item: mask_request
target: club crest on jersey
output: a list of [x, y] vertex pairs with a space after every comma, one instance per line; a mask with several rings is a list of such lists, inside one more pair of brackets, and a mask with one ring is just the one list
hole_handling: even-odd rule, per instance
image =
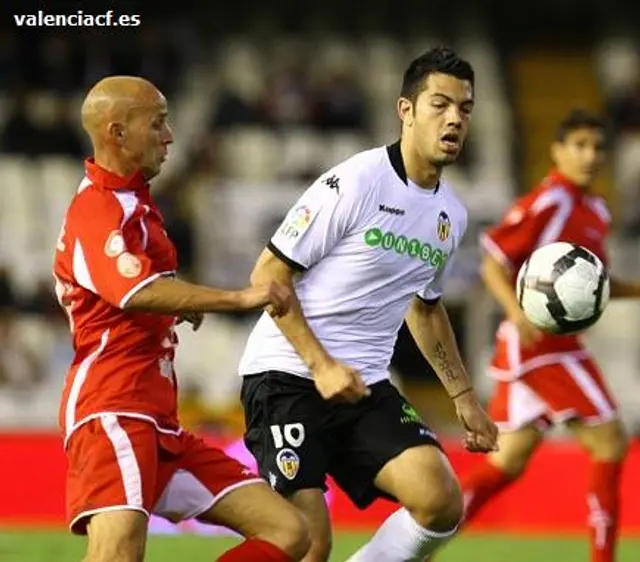
[[449, 217], [446, 212], [442, 211], [438, 214], [437, 225], [437, 230], [438, 238], [443, 242], [447, 240], [450, 234], [451, 230], [451, 222]]
[[297, 454], [291, 449], [285, 448], [278, 451], [276, 458], [276, 464], [281, 473], [289, 480], [294, 480], [298, 473], [300, 466], [300, 460]]

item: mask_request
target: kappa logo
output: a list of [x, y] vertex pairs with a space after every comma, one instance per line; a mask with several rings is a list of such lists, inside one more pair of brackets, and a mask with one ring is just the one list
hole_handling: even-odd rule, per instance
[[388, 206], [384, 204], [380, 204], [379, 207], [379, 211], [390, 214], [395, 215], [402, 216], [406, 214], [406, 211], [403, 209]]
[[447, 212], [441, 211], [438, 216], [437, 223], [437, 232], [439, 239], [443, 242], [447, 240], [450, 234], [451, 230], [451, 222]]
[[339, 183], [340, 183], [339, 179], [336, 175], [332, 175], [332, 176], [326, 178], [321, 182], [324, 184], [328, 186], [332, 191], [334, 188], [339, 195]]
[[276, 464], [281, 473], [290, 481], [294, 480], [298, 473], [300, 466], [300, 460], [297, 454], [291, 448], [285, 448], [278, 451], [276, 458]]

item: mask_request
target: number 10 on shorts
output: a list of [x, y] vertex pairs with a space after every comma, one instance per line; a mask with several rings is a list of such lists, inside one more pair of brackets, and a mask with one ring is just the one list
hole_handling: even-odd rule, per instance
[[271, 425], [270, 428], [275, 448], [280, 449], [286, 446], [296, 448], [301, 446], [305, 439], [305, 431], [303, 423], [292, 423], [281, 426], [279, 425]]

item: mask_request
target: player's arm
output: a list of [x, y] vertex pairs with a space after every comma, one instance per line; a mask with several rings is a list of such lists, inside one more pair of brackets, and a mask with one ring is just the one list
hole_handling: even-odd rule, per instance
[[418, 296], [413, 301], [405, 319], [411, 334], [422, 353], [432, 366], [454, 403], [457, 415], [465, 430], [464, 446], [470, 451], [485, 452], [497, 449], [497, 428], [484, 411], [477, 397], [461, 358], [447, 312], [441, 300], [430, 301]]
[[269, 248], [265, 249], [260, 256], [251, 274], [251, 283], [255, 285], [261, 285], [275, 281], [286, 286], [291, 291], [291, 303], [288, 313], [274, 320], [277, 325], [296, 351], [312, 372], [320, 371], [328, 366], [333, 360], [313, 332], [304, 316], [303, 312], [293, 286], [294, 277], [301, 272], [298, 267], [293, 266], [272, 243]]
[[251, 276], [252, 283], [265, 283], [272, 281], [284, 283], [291, 289], [292, 303], [288, 313], [275, 320], [276, 324], [311, 371], [317, 389], [325, 399], [340, 398], [349, 401], [356, 401], [370, 392], [356, 371], [332, 358], [312, 330], [295, 295], [294, 280], [296, 274], [303, 274], [330, 253], [333, 249], [349, 232], [356, 220], [358, 204], [354, 185], [350, 185], [349, 171], [340, 170], [341, 177], [332, 174], [328, 177], [322, 177], [311, 186], [293, 207], [258, 260]]
[[485, 285], [489, 291], [502, 308], [509, 319], [514, 322], [518, 321], [525, 315], [519, 305], [514, 285], [512, 279], [512, 272], [510, 267], [490, 253], [485, 253], [481, 261], [480, 274]]
[[541, 332], [527, 319], [518, 302], [513, 279], [515, 265], [524, 262], [545, 236], [545, 231], [556, 216], [564, 212], [566, 203], [562, 192], [551, 191], [541, 196], [529, 204], [520, 200], [513, 206], [500, 223], [494, 226], [482, 235], [481, 242], [484, 251], [480, 268], [480, 275], [486, 288], [502, 308], [508, 320], [516, 326], [520, 339], [520, 344], [525, 347], [531, 346], [542, 337]]
[[640, 298], [640, 282], [634, 282], [626, 281], [614, 276], [610, 276], [610, 298], [615, 299], [636, 298]]
[[[276, 305], [278, 313], [286, 311], [289, 299], [287, 290], [277, 286], [257, 287], [239, 291], [229, 291], [190, 284], [174, 279], [174, 271], [159, 271], [154, 263], [146, 253], [139, 221], [126, 217], [117, 200], [97, 200], [86, 199], [81, 207], [76, 208], [69, 226], [75, 239], [73, 264], [76, 281], [86, 289], [96, 294], [115, 307], [127, 310], [132, 309], [167, 314], [180, 314], [196, 312], [211, 312], [254, 309], [271, 303]], [[100, 206], [100, 212], [95, 212], [95, 206]]]
[[440, 299], [435, 302], [430, 302], [416, 296], [413, 300], [405, 319], [408, 328], [417, 346], [425, 358], [433, 368], [451, 398], [456, 399], [473, 392], [473, 387], [463, 363], [446, 308]]
[[250, 310], [263, 307], [267, 305], [275, 305], [274, 314], [278, 315], [286, 311], [289, 300], [288, 292], [276, 284], [271, 283], [261, 286], [256, 286], [237, 291], [232, 291], [198, 285], [167, 277], [159, 277], [148, 284], [135, 293], [122, 307], [126, 310], [135, 310], [167, 314], [205, 313]]

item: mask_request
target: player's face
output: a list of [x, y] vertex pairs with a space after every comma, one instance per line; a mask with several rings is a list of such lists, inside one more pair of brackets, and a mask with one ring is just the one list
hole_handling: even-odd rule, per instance
[[584, 127], [571, 132], [566, 136], [563, 142], [555, 142], [553, 148], [553, 158], [560, 172], [580, 186], [587, 187], [593, 183], [604, 164], [606, 159], [605, 138], [603, 133], [600, 129]]
[[436, 166], [444, 166], [455, 162], [463, 146], [467, 133], [474, 103], [473, 96], [473, 89], [470, 82], [446, 74], [434, 73], [427, 77], [424, 90], [419, 94], [414, 104], [410, 115], [404, 115], [404, 133], [410, 133], [416, 150], [420, 156]]
[[167, 105], [163, 97], [159, 96], [158, 98], [145, 105], [136, 111], [129, 121], [127, 128], [126, 142], [123, 148], [131, 159], [142, 172], [146, 179], [151, 179], [159, 174], [161, 167], [167, 156], [168, 147], [173, 141], [172, 132], [168, 124]]

